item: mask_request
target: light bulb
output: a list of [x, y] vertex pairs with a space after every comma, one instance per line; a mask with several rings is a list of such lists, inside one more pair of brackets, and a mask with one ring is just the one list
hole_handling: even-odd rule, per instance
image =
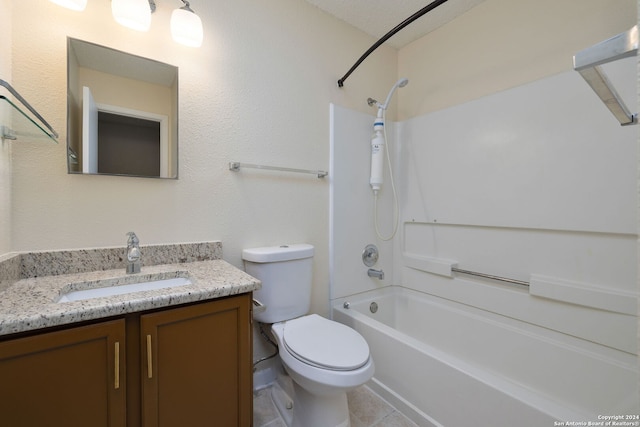
[[111, 3], [113, 17], [118, 23], [126, 27], [139, 31], [148, 31], [151, 23], [151, 9], [148, 0], [112, 0]]
[[51, 2], [66, 8], [77, 11], [81, 11], [85, 9], [87, 2], [87, 0], [50, 0]]
[[171, 31], [173, 39], [177, 42], [192, 47], [199, 47], [202, 45], [203, 37], [203, 29], [201, 19], [186, 5], [185, 7], [174, 10], [171, 17]]

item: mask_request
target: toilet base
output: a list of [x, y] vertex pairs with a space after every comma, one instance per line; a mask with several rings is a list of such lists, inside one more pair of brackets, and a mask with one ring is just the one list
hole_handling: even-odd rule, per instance
[[349, 413], [346, 392], [340, 390], [334, 394], [321, 396], [312, 394], [294, 382], [294, 406], [292, 427], [350, 427]]
[[272, 387], [272, 398], [287, 427], [350, 427], [349, 413], [346, 392], [340, 391], [327, 396], [313, 395], [297, 384], [286, 374], [281, 374]]

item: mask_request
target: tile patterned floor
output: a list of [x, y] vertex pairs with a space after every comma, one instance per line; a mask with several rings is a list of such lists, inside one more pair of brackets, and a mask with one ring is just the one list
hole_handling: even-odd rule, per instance
[[[411, 421], [380, 397], [372, 391], [365, 385], [348, 393], [348, 400], [350, 412], [350, 417], [351, 427], [418, 427]], [[254, 427], [286, 427], [285, 423], [280, 417], [276, 408], [271, 399], [270, 387], [254, 393]]]

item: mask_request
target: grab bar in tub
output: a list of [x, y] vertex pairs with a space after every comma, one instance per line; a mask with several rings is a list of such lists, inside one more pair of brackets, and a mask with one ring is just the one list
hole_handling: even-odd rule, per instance
[[525, 286], [530, 286], [529, 282], [508, 278], [493, 275], [467, 270], [460, 269], [456, 267], [451, 267], [451, 271], [453, 272], [470, 275], [486, 278], [499, 281]]
[[457, 273], [475, 276], [508, 283], [514, 285], [525, 286], [531, 296], [538, 297], [619, 313], [632, 315], [637, 313], [637, 307], [638, 293], [628, 291], [612, 289], [605, 285], [557, 277], [553, 277], [539, 274], [529, 274], [529, 281], [519, 280], [457, 268], [457, 261], [449, 259], [441, 259], [407, 253], [403, 253], [403, 262], [406, 267], [429, 273], [451, 278]]

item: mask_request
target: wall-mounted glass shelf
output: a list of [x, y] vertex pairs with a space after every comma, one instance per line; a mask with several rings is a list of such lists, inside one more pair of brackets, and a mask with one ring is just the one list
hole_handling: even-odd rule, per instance
[[38, 139], [51, 141], [57, 143], [58, 134], [55, 131], [37, 111], [5, 81], [0, 79], [0, 86], [8, 90], [11, 96], [0, 94], [0, 138], [4, 140], [27, 139]]
[[15, 139], [30, 138], [44, 139], [52, 141], [56, 143], [58, 142], [54, 134], [40, 125], [23, 111], [14, 103], [5, 96], [0, 95], [0, 117], [3, 117], [0, 123], [0, 138], [13, 140]]

